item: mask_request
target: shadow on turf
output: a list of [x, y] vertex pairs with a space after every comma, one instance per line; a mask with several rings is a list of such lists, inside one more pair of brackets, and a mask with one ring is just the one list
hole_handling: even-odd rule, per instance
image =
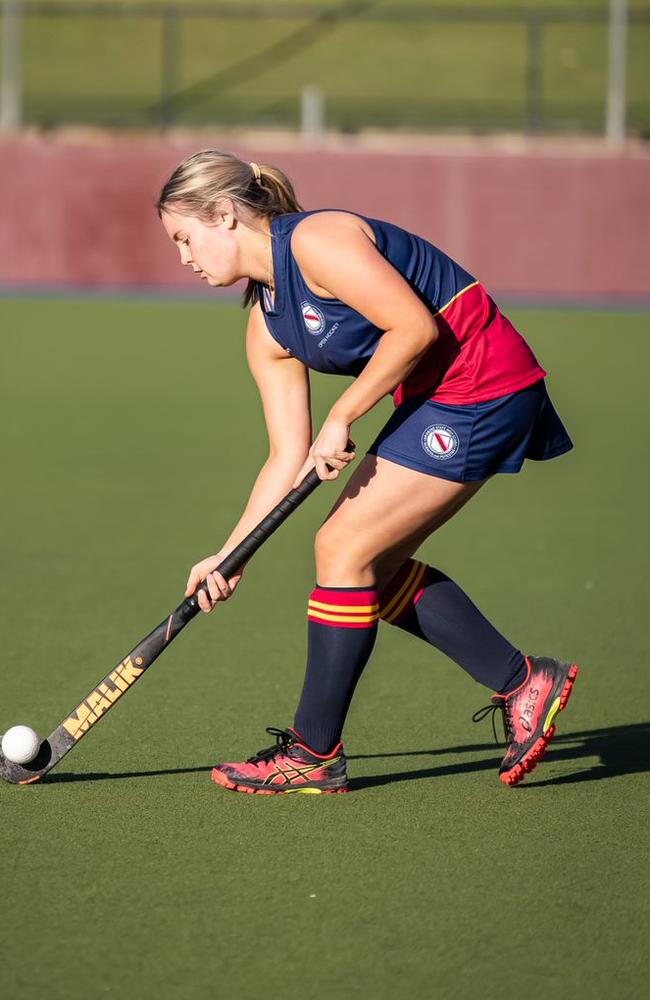
[[[54, 783], [63, 783], [85, 781], [112, 780], [121, 779], [151, 777], [169, 775], [185, 774], [211, 771], [213, 766], [213, 765], [173, 769], [165, 769], [146, 771], [118, 772], [113, 773], [109, 772], [65, 773], [47, 775], [43, 781], [43, 785], [48, 785]], [[39, 787], [38, 783], [33, 787]]]
[[[545, 757], [545, 764], [571, 763], [598, 756], [599, 762], [584, 770], [539, 781], [528, 779], [519, 789], [606, 779], [622, 775], [650, 771], [650, 723], [604, 728], [557, 735]], [[350, 779], [350, 790], [355, 791], [402, 781], [417, 780], [484, 771], [495, 771], [498, 767], [500, 750], [496, 757], [480, 760], [469, 760], [427, 768]], [[124, 772], [61, 773], [48, 776], [44, 784], [137, 778], [208, 772], [213, 765], [196, 767]], [[472, 754], [496, 750], [493, 742], [434, 749], [349, 756], [349, 761], [415, 757], [442, 757], [448, 755]]]
[[[584, 770], [539, 781], [528, 779], [519, 789], [606, 779], [622, 775], [650, 771], [650, 723], [603, 728], [556, 735], [544, 759], [545, 764], [570, 763], [599, 756], [599, 762]], [[498, 759], [471, 760], [428, 768], [350, 779], [351, 791], [403, 781], [431, 778], [498, 769]], [[439, 757], [445, 755], [470, 754], [494, 749], [494, 743], [427, 750], [352, 756], [351, 760], [397, 757], [426, 756]]]

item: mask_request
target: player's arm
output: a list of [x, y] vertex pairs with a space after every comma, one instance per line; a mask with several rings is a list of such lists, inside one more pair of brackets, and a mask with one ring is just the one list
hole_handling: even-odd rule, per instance
[[373, 356], [357, 379], [342, 395], [334, 406], [334, 412], [350, 424], [364, 414], [402, 382], [438, 337], [437, 324], [431, 312], [396, 269], [383, 257], [356, 217], [340, 213], [324, 213], [306, 218], [296, 229], [292, 243], [293, 252], [307, 281], [332, 296], [341, 300], [363, 315], [375, 326], [385, 331]]
[[307, 367], [300, 361], [288, 355], [271, 336], [266, 326], [259, 304], [251, 308], [246, 337], [246, 348], [249, 367], [259, 390], [269, 442], [269, 455], [256, 480], [243, 515], [227, 542], [229, 548], [234, 547], [279, 501], [289, 490], [308, 453], [311, 442], [310, 386]]
[[[257, 477], [242, 515], [218, 553], [203, 560], [191, 568], [185, 595], [191, 594], [202, 580], [207, 580], [212, 601], [228, 598], [241, 578], [241, 572], [227, 581], [213, 571], [241, 540], [265, 517], [290, 489], [308, 453], [311, 441], [310, 389], [307, 369], [301, 362], [288, 356], [269, 334], [260, 307], [258, 303], [250, 310], [246, 338], [246, 348], [249, 367], [259, 389], [269, 440], [269, 454]], [[204, 594], [199, 593], [199, 603], [203, 611], [210, 611], [212, 606]]]
[[[321, 478], [335, 478], [337, 473], [327, 473], [325, 465], [330, 455], [340, 451], [348, 437], [350, 425], [402, 382], [438, 338], [438, 329], [434, 316], [400, 274], [380, 253], [359, 218], [341, 213], [324, 213], [308, 217], [297, 226], [292, 239], [292, 250], [309, 285], [325, 296], [332, 296], [346, 303], [384, 332], [372, 357], [363, 371], [337, 400], [309, 453]], [[308, 462], [299, 473], [307, 472]]]

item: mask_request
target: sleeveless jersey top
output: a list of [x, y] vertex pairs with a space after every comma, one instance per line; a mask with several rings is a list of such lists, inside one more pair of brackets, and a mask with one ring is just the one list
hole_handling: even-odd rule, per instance
[[[378, 251], [390, 262], [434, 315], [440, 336], [393, 394], [395, 405], [417, 395], [443, 403], [462, 405], [498, 398], [534, 383], [546, 375], [528, 346], [476, 279], [431, 243], [394, 225], [359, 215], [371, 227]], [[285, 214], [271, 221], [275, 298], [271, 304], [265, 285], [258, 285], [260, 304], [270, 335], [290, 354], [315, 371], [336, 374], [359, 376], [374, 352], [384, 332], [344, 302], [316, 295], [307, 285], [291, 250], [291, 236], [299, 221], [315, 212]]]

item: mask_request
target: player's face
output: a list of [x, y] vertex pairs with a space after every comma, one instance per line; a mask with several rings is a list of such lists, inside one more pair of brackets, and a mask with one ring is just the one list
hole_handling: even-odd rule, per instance
[[162, 215], [163, 225], [168, 235], [179, 249], [181, 261], [184, 265], [189, 267], [211, 286], [230, 285], [241, 277], [237, 268], [238, 251], [235, 227], [232, 224], [232, 217], [227, 213], [217, 216], [213, 222], [205, 223], [199, 219], [170, 210], [165, 210]]

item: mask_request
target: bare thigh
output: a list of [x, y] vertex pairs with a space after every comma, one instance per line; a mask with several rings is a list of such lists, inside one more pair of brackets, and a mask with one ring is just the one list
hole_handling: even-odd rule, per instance
[[316, 537], [317, 581], [322, 586], [383, 586], [394, 574], [402, 563], [414, 553], [422, 542], [464, 506], [486, 481], [456, 483], [417, 472], [378, 457], [367, 455], [362, 461], [343, 491]]

